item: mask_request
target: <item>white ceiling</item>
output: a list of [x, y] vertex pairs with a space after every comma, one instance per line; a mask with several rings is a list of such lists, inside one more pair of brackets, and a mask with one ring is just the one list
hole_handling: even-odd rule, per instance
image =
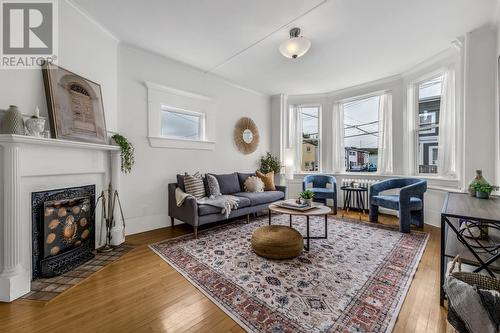
[[[324, 1], [320, 0], [85, 0], [71, 0], [75, 4], [123, 41], [216, 74], [241, 85], [269, 94], [282, 93], [295, 94], [331, 91], [401, 73], [422, 61], [447, 48], [456, 37], [493, 20], [498, 0], [329, 0], [300, 18], [300, 16]], [[295, 26], [301, 27], [303, 35], [312, 41], [311, 50], [303, 57], [295, 60], [283, 57], [278, 50], [279, 44], [288, 37], [288, 30]], [[226, 60], [266, 36], [264, 40], [226, 62]], [[287, 24], [298, 17], [294, 23]]]

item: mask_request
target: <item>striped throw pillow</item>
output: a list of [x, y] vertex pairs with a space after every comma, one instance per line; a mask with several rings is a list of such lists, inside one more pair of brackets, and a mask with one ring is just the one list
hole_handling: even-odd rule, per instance
[[189, 194], [193, 196], [198, 199], [202, 198], [206, 196], [205, 191], [205, 187], [202, 176], [198, 173], [196, 173], [193, 175], [189, 175], [186, 173], [184, 177], [184, 181], [185, 193]]

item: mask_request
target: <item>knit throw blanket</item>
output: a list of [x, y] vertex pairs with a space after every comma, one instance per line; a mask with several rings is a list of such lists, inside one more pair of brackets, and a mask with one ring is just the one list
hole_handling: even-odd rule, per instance
[[197, 200], [197, 204], [203, 204], [221, 208], [221, 214], [224, 214], [227, 219], [231, 213], [232, 209], [237, 209], [239, 201], [239, 198], [229, 195], [222, 195], [215, 197], [205, 197]]
[[[213, 206], [221, 209], [221, 214], [224, 214], [227, 219], [231, 213], [232, 209], [237, 209], [239, 201], [239, 198], [234, 196], [228, 195], [221, 195], [216, 197], [210, 196], [212, 197], [205, 197], [197, 200], [197, 204], [203, 204]], [[176, 203], [178, 207], [182, 206], [184, 200], [188, 197], [192, 197], [191, 195], [184, 192], [179, 188], [176, 188], [175, 196], [176, 198]]]

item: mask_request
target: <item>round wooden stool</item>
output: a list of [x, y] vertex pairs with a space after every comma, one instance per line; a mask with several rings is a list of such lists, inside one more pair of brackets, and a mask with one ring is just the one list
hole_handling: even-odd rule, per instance
[[260, 227], [254, 231], [251, 240], [252, 248], [257, 255], [271, 259], [287, 259], [297, 257], [302, 253], [304, 246], [302, 235], [296, 230], [287, 226], [277, 225], [270, 225], [266, 226]]

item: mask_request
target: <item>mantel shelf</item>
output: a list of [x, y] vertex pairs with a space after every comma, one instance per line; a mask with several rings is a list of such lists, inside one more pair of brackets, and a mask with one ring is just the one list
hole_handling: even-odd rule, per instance
[[19, 135], [4, 134], [0, 134], [0, 146], [7, 144], [14, 144], [37, 145], [53, 147], [59, 147], [81, 149], [99, 150], [110, 151], [118, 151], [121, 149], [117, 146], [109, 145], [105, 144], [101, 144], [82, 142], [62, 140], [47, 138], [43, 138], [27, 136]]

